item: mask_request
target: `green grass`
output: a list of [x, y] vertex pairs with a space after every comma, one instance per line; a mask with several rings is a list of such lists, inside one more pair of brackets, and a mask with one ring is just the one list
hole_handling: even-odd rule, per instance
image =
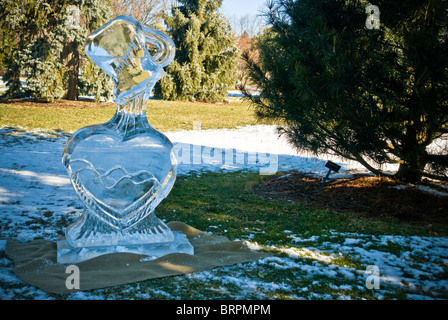
[[[181, 102], [177, 101], [173, 102], [160, 100], [149, 100], [147, 108], [147, 115], [149, 123], [159, 131], [192, 130], [194, 121], [200, 121], [202, 129], [235, 128], [241, 126], [261, 124], [266, 122], [261, 122], [256, 119], [253, 108], [244, 102], [232, 102], [219, 104]], [[51, 104], [46, 103], [26, 105], [18, 103], [12, 104], [0, 104], [0, 124], [14, 127], [19, 126], [32, 129], [37, 128], [59, 130], [67, 132], [73, 132], [87, 125], [103, 123], [111, 119], [115, 111], [115, 107], [109, 105], [95, 104], [91, 102], [84, 102], [95, 106], [86, 108], [60, 107], [57, 103]]]
[[259, 121], [255, 116], [253, 108], [247, 103], [243, 102], [234, 102], [219, 104], [204, 103], [180, 102], [176, 101], [172, 102], [160, 100], [149, 100], [147, 108], [147, 114], [149, 123], [161, 131], [165, 131], [182, 129], [189, 130], [193, 129], [193, 121], [201, 121], [201, 129], [210, 129], [233, 128], [249, 125], [263, 124], [268, 122]]
[[[203, 173], [198, 177], [179, 177], [169, 197], [165, 199], [157, 209], [157, 216], [168, 221], [179, 220], [187, 223], [199, 229], [231, 239], [247, 239], [267, 247], [304, 248], [322, 247], [327, 240], [333, 244], [342, 243], [347, 234], [354, 233], [375, 236], [387, 235], [420, 236], [448, 235], [447, 228], [414, 225], [373, 218], [365, 218], [349, 213], [342, 213], [308, 208], [296, 203], [263, 199], [255, 195], [254, 188], [265, 178], [256, 173], [236, 172], [234, 173]], [[382, 297], [389, 299], [406, 299], [406, 293], [415, 293], [410, 289], [402, 287], [398, 289], [383, 283], [381, 293], [363, 289], [365, 278], [363, 273], [355, 274], [354, 279], [348, 279], [343, 275], [332, 277], [326, 273], [330, 269], [324, 261], [318, 263], [314, 258], [305, 254], [295, 262], [301, 266], [320, 267], [326, 272], [312, 277], [302, 270], [293, 268], [278, 268], [269, 263], [261, 267], [257, 264], [227, 267], [215, 270], [209, 280], [194, 276], [141, 282], [139, 288], [157, 288], [167, 294], [184, 299], [234, 299], [241, 289], [238, 285], [230, 284], [223, 287], [218, 278], [232, 276], [239, 277], [245, 281], [269, 285], [274, 284], [283, 284], [291, 289], [286, 290], [278, 289], [273, 292], [265, 292], [264, 296], [269, 299], [295, 299], [299, 297], [312, 300], [311, 290], [318, 299], [325, 297], [334, 299], [342, 295], [350, 296], [356, 299], [375, 299]], [[340, 254], [331, 261], [336, 271], [345, 270], [365, 270], [367, 266], [365, 261], [360, 261], [354, 255]], [[382, 246], [378, 245], [374, 249], [398, 255], [410, 249], [389, 243]], [[294, 235], [306, 238], [318, 235], [320, 239], [306, 244], [296, 244], [284, 230], [290, 230]], [[258, 299], [259, 291], [263, 291], [262, 285], [245, 299]], [[116, 287], [110, 294], [117, 294], [123, 287]], [[275, 256], [286, 257], [284, 253], [276, 251]], [[301, 290], [308, 287], [308, 291]]]
[[[157, 209], [157, 216], [169, 221], [178, 220], [192, 225], [199, 229], [221, 234], [232, 239], [244, 237], [249, 232], [253, 232], [255, 236], [253, 240], [261, 243], [286, 243], [286, 238], [284, 230], [290, 230], [295, 234], [307, 237], [318, 234], [322, 235], [329, 234], [330, 230], [343, 233], [348, 232], [365, 233], [375, 235], [387, 234], [408, 236], [412, 235], [427, 236], [432, 236], [436, 233], [441, 236], [448, 235], [448, 229], [406, 224], [387, 220], [363, 218], [357, 215], [308, 208], [298, 204], [285, 201], [275, 201], [262, 199], [253, 192], [253, 187], [259, 184], [264, 177], [256, 173], [243, 172], [233, 173], [203, 173], [200, 177], [178, 177], [175, 185], [169, 196], [161, 204]], [[215, 231], [209, 226], [219, 226], [219, 230]]]
[[68, 132], [75, 131], [85, 126], [98, 123], [103, 123], [110, 119], [114, 113], [114, 108], [108, 107], [85, 108], [81, 109], [73, 108], [63, 108], [42, 104], [44, 106], [27, 106], [19, 104], [0, 104], [0, 124], [13, 127], [19, 126], [31, 129], [39, 128], [44, 129], [51, 129], [60, 130]]
[[[84, 298], [98, 299], [182, 299], [186, 300], [235, 299], [336, 299], [342, 295], [349, 296], [353, 299], [407, 299], [407, 294], [422, 294], [430, 296], [425, 290], [408, 286], [396, 286], [382, 283], [381, 290], [366, 290], [364, 271], [371, 261], [360, 261], [357, 255], [343, 254], [330, 250], [333, 255], [331, 264], [321, 261], [306, 253], [297, 258], [289, 258], [280, 248], [293, 248], [315, 252], [315, 248], [325, 249], [325, 243], [341, 244], [348, 233], [361, 233], [365, 235], [433, 236], [435, 231], [440, 235], [448, 235], [448, 229], [436, 230], [428, 226], [411, 225], [372, 218], [362, 218], [353, 214], [311, 209], [298, 204], [285, 201], [275, 201], [259, 198], [253, 190], [264, 178], [257, 173], [245, 172], [217, 173], [204, 172], [199, 176], [179, 176], [170, 195], [156, 208], [156, 216], [166, 221], [182, 221], [198, 229], [234, 240], [238, 239], [256, 242], [272, 252], [277, 259], [222, 267], [200, 273], [155, 279], [129, 284], [88, 291], [83, 294]], [[54, 214], [42, 207], [41, 216], [29, 222], [28, 228], [62, 228], [67, 226], [68, 221], [55, 221]], [[23, 284], [3, 283], [0, 279], [0, 289], [17, 292], [16, 299], [32, 299], [34, 294]], [[410, 249], [389, 243], [375, 246], [375, 250], [392, 253], [399, 257], [399, 253]], [[320, 238], [304, 243], [295, 243], [285, 230], [305, 239], [316, 235]], [[434, 276], [445, 282], [448, 274], [442, 272]], [[57, 299], [67, 299], [69, 295], [50, 295]], [[434, 297], [446, 299], [448, 295], [444, 293]], [[321, 271], [310, 276], [308, 269]], [[420, 257], [415, 257], [415, 263], [425, 262]], [[353, 277], [346, 277], [345, 273], [352, 273]], [[2, 267], [13, 268], [11, 263]], [[0, 253], [0, 259], [4, 257], [4, 253]]]
[[[200, 177], [179, 177], [169, 197], [164, 200], [156, 210], [156, 216], [167, 221], [182, 221], [204, 231], [225, 236], [232, 240], [249, 240], [265, 246], [306, 248], [312, 248], [321, 245], [325, 241], [339, 242], [339, 238], [330, 236], [336, 232], [341, 233], [353, 232], [374, 235], [380, 235], [431, 236], [435, 231], [428, 227], [395, 223], [379, 219], [361, 218], [351, 214], [306, 208], [299, 204], [283, 201], [272, 201], [260, 198], [253, 192], [253, 187], [258, 185], [264, 178], [256, 173], [236, 172], [232, 173], [202, 173]], [[353, 270], [366, 270], [366, 262], [346, 254], [341, 254], [332, 260], [333, 268], [324, 262], [319, 262], [309, 255], [305, 254], [298, 259], [284, 260], [297, 264], [300, 268], [289, 267], [277, 268], [281, 261], [262, 264], [257, 262], [219, 268], [200, 274], [154, 279], [132, 284], [91, 291], [88, 294], [114, 299], [183, 299], [187, 300], [230, 299], [260, 299], [260, 295], [265, 299], [280, 299], [284, 300], [301, 298], [310, 299], [335, 299], [343, 294], [354, 299], [407, 299], [407, 293], [415, 293], [414, 289], [383, 284], [381, 292], [364, 289], [365, 276], [361, 271], [357, 274]], [[284, 230], [289, 230], [297, 236], [309, 237], [317, 235], [321, 238], [312, 244], [297, 245], [288, 237]], [[306, 271], [306, 267], [319, 269], [325, 272], [311, 276]], [[342, 271], [352, 270], [354, 275], [352, 279], [346, 278]], [[286, 254], [274, 250], [275, 256], [286, 258]], [[374, 248], [387, 252], [389, 245]], [[230, 279], [240, 279], [240, 283], [227, 282]], [[448, 235], [448, 230], [436, 230], [444, 235]], [[280, 286], [274, 290], [269, 290], [270, 286]], [[335, 270], [336, 276], [326, 273]], [[392, 251], [397, 252], [400, 248], [394, 247]], [[55, 296], [55, 298], [64, 298], [67, 296]], [[440, 275], [446, 279], [446, 275]]]

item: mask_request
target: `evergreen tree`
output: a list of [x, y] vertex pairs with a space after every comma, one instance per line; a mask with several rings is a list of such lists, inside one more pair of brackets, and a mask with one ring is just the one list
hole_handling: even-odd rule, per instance
[[112, 79], [94, 63], [88, 58], [84, 50], [85, 37], [87, 36], [101, 27], [112, 18], [111, 3], [109, 0], [77, 0], [74, 4], [80, 7], [81, 27], [84, 37], [78, 41], [78, 46], [80, 61], [79, 65], [80, 71], [80, 77], [78, 80], [79, 89], [81, 95], [94, 96], [97, 103], [103, 96], [107, 101], [112, 97], [114, 86]]
[[215, 102], [223, 101], [227, 95], [227, 91], [230, 86], [235, 84], [236, 78], [236, 68], [238, 60], [238, 51], [227, 21], [218, 11], [222, 4], [222, 0], [180, 0], [178, 7], [173, 7], [171, 16], [165, 15], [164, 19], [170, 34], [176, 46], [176, 60], [166, 68], [167, 75], [161, 80], [155, 90], [156, 95], [169, 100], [181, 100]]
[[[9, 52], [4, 60], [8, 70], [4, 78], [7, 83], [8, 90], [5, 95], [11, 97], [24, 95], [51, 100], [64, 97], [73, 100], [77, 100], [79, 93], [78, 87], [81, 83], [84, 94], [96, 93], [98, 99], [100, 94], [111, 95], [112, 89], [110, 81], [106, 75], [90, 62], [85, 55], [83, 47], [86, 35], [98, 28], [110, 18], [109, 0], [26, 0], [22, 1], [0, 0], [0, 6], [2, 10], [0, 16], [0, 23], [3, 30], [3, 42], [7, 42]], [[73, 8], [79, 11], [80, 23], [73, 23]], [[26, 77], [27, 86], [24, 90], [19, 79], [22, 75]], [[79, 80], [78, 76], [81, 66], [85, 71]], [[102, 89], [100, 93], [98, 88]]]
[[42, 1], [36, 0], [17, 1], [11, 0], [0, 0], [0, 27], [2, 35], [0, 48], [3, 66], [8, 70], [3, 79], [6, 81], [7, 89], [6, 96], [16, 97], [20, 94], [22, 87], [20, 80], [22, 70], [19, 58], [19, 52], [29, 45], [39, 34], [46, 22], [46, 16], [49, 9]]
[[[255, 106], [259, 116], [284, 120], [287, 125], [279, 129], [296, 148], [319, 154], [328, 152], [359, 162], [375, 174], [387, 175], [381, 168], [385, 164], [399, 164], [399, 169], [393, 176], [405, 181], [415, 182], [425, 176], [448, 181], [448, 147], [446, 140], [448, 133], [448, 84], [447, 3], [443, 0], [377, 0], [374, 7], [366, 8], [371, 4], [360, 0], [274, 0], [269, 7], [268, 19], [273, 27], [261, 36], [258, 42], [260, 51], [259, 64], [246, 58], [251, 78], [262, 89], [262, 98], [248, 95]], [[437, 146], [433, 143], [444, 138], [446, 144]], [[372, 12], [374, 21], [380, 21], [379, 25], [371, 24]]]

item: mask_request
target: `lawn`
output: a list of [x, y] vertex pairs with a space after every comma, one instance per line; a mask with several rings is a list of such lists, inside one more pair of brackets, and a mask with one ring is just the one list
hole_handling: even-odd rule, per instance
[[[96, 103], [88, 101], [74, 102], [58, 100], [53, 103], [38, 102], [0, 103], [0, 124], [14, 127], [19, 126], [27, 128], [41, 128], [73, 132], [87, 125], [107, 122], [115, 113], [115, 105], [111, 103]], [[159, 131], [192, 130], [194, 122], [200, 122], [201, 128], [206, 129], [234, 128], [239, 126], [252, 125], [263, 123], [256, 119], [254, 112], [248, 103], [235, 101], [221, 104], [182, 102], [174, 102], [159, 100], [149, 100], [147, 107], [147, 115], [149, 123]]]
[[[6, 238], [28, 241], [40, 238], [55, 240], [63, 234], [63, 229], [82, 213], [82, 204], [74, 192], [60, 163], [62, 149], [67, 138], [65, 134], [49, 138], [29, 132], [37, 128], [70, 132], [88, 124], [107, 121], [114, 112], [114, 107], [97, 105], [88, 107], [52, 105], [1, 104], [0, 148], [2, 153], [0, 169], [0, 210], [2, 217], [0, 225], [0, 297], [7, 299], [184, 299], [188, 300], [235, 299], [329, 300], [338, 299], [448, 299], [448, 227], [444, 224], [404, 221], [394, 217], [367, 215], [348, 210], [325, 209], [285, 198], [269, 198], [256, 191], [268, 181], [285, 179], [291, 172], [278, 172], [276, 176], [262, 176], [256, 171], [202, 171], [179, 175], [172, 191], [156, 210], [156, 215], [165, 221], [181, 221], [205, 232], [224, 236], [231, 240], [245, 240], [252, 249], [270, 252], [273, 256], [262, 260], [179, 276], [151, 280], [125, 285], [63, 295], [49, 295], [24, 283], [12, 273], [13, 263], [4, 254]], [[202, 129], [233, 128], [257, 123], [252, 111], [247, 105], [235, 102], [221, 105], [151, 101], [148, 107], [149, 122], [162, 131], [192, 129], [193, 121], [200, 121]], [[381, 283], [379, 289], [368, 289], [366, 267], [378, 265]], [[21, 126], [20, 130], [5, 127]], [[297, 192], [304, 192], [298, 187]]]

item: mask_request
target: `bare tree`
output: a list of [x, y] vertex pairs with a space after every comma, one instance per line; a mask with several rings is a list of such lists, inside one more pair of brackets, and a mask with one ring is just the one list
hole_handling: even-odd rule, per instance
[[167, 8], [170, 1], [168, 0], [111, 0], [113, 14], [114, 16], [125, 15], [129, 15], [133, 17], [137, 20], [146, 24], [160, 24], [162, 20], [161, 19], [161, 15]]
[[250, 39], [255, 36], [264, 29], [265, 25], [263, 18], [259, 15], [253, 14], [247, 14], [241, 17], [231, 16], [229, 19], [229, 23], [233, 31], [237, 37], [242, 36], [246, 32]]

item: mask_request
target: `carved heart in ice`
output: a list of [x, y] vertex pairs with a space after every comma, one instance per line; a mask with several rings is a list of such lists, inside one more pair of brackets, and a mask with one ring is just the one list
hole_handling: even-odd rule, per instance
[[66, 149], [70, 151], [64, 159], [64, 163], [69, 172], [74, 188], [89, 210], [95, 214], [99, 219], [117, 229], [124, 230], [134, 225], [149, 215], [160, 202], [167, 196], [171, 189], [175, 178], [176, 161], [172, 152], [172, 144], [164, 135], [152, 128], [145, 134], [125, 136], [118, 131], [110, 129], [110, 125], [104, 124], [84, 128], [74, 134], [67, 144]]
[[68, 141], [64, 149], [63, 162], [68, 171], [75, 190], [85, 204], [85, 209], [80, 218], [68, 226], [63, 240], [58, 242], [58, 261], [73, 263], [89, 258], [112, 252], [133, 252], [153, 255], [157, 251], [157, 255], [178, 252], [193, 252], [193, 248], [186, 237], [177, 235], [153, 213], [158, 204], [168, 195], [175, 181], [177, 164], [172, 144], [166, 136], [149, 125], [146, 115], [146, 103], [156, 82], [165, 74], [163, 68], [173, 61], [175, 49], [173, 42], [165, 33], [145, 25], [128, 16], [120, 16], [115, 18], [87, 38], [85, 50], [90, 59], [114, 79], [116, 111], [112, 119], [106, 123], [83, 128], [75, 132]]

